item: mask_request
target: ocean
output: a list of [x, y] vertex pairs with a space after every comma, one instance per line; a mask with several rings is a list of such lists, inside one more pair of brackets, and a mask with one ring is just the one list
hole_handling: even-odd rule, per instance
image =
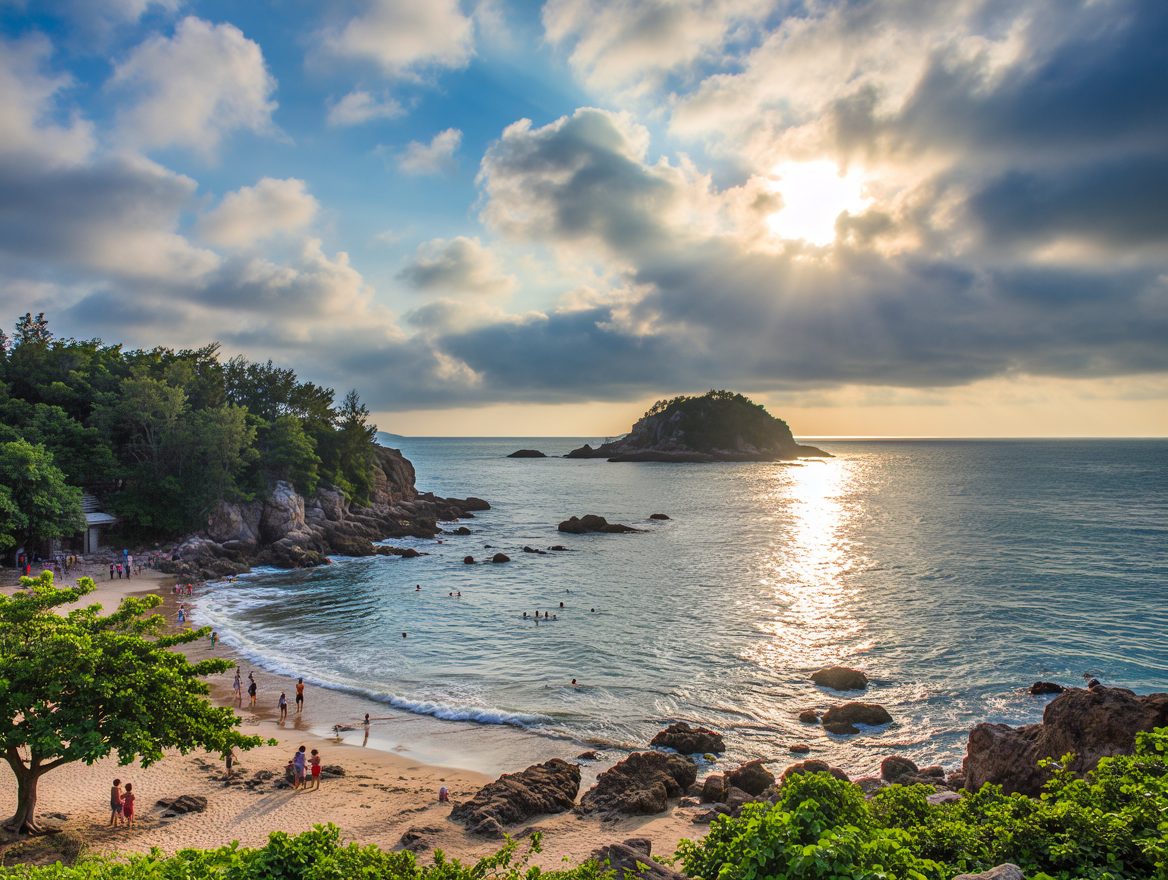
[[[835, 457], [795, 463], [678, 464], [506, 458], [514, 450], [533, 447], [555, 457], [596, 438], [401, 438], [398, 445], [416, 467], [418, 488], [446, 496], [486, 498], [493, 508], [461, 521], [473, 534], [391, 542], [416, 547], [424, 557], [335, 559], [332, 566], [293, 572], [266, 569], [200, 590], [195, 619], [215, 626], [222, 640], [256, 664], [406, 712], [618, 753], [645, 745], [658, 728], [677, 720], [714, 727], [727, 736], [726, 762], [783, 755], [792, 743], [812, 743], [816, 754], [853, 773], [871, 771], [882, 755], [896, 752], [925, 765], [959, 766], [969, 728], [980, 720], [1020, 724], [1038, 721], [1049, 698], [1029, 696], [1026, 688], [1037, 679], [1081, 686], [1089, 677], [1144, 693], [1168, 688], [1168, 442], [1160, 440], [835, 440], [804, 438]], [[851, 699], [880, 703], [895, 722], [854, 736], [834, 736], [797, 721], [800, 709], [827, 707]], [[872, 680], [865, 694], [837, 694], [812, 685], [810, 672], [835, 663], [862, 668]], [[559, 521], [589, 512], [643, 530], [639, 533], [570, 535], [556, 531]], [[497, 551], [511, 556], [508, 564], [485, 563]]]

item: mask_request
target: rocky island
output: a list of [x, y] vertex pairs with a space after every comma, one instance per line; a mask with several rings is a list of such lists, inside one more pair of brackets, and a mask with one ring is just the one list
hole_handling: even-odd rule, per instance
[[828, 453], [814, 447], [798, 445], [785, 422], [770, 415], [763, 406], [754, 403], [743, 395], [725, 391], [712, 391], [697, 397], [684, 396], [659, 401], [635, 424], [627, 435], [594, 448], [587, 444], [568, 453], [566, 458], [604, 458], [614, 462], [643, 461], [678, 462], [715, 462], [786, 461], [806, 457], [831, 457]]

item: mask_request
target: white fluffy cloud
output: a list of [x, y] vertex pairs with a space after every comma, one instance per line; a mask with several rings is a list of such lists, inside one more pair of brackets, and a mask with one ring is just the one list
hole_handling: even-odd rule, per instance
[[423, 175], [451, 173], [458, 167], [454, 155], [461, 144], [463, 133], [458, 129], [452, 128], [437, 133], [427, 145], [417, 141], [410, 142], [397, 158], [398, 167], [404, 172], [414, 175]]
[[260, 46], [229, 23], [215, 25], [192, 16], [181, 21], [170, 39], [156, 34], [139, 45], [116, 67], [110, 87], [125, 91], [132, 100], [118, 118], [122, 142], [141, 149], [176, 146], [192, 149], [206, 157], [213, 156], [222, 139], [233, 131], [243, 129], [267, 135], [277, 130], [271, 116], [278, 105], [271, 99], [277, 83], [267, 70]]
[[380, 99], [363, 90], [355, 90], [330, 107], [327, 118], [330, 126], [346, 126], [359, 125], [377, 119], [392, 119], [404, 115], [405, 110], [397, 100], [387, 97]]
[[342, 28], [325, 31], [324, 45], [336, 55], [375, 62], [387, 74], [393, 76], [410, 76], [427, 67], [460, 68], [468, 62], [473, 52], [474, 22], [460, 11], [458, 0], [371, 0], [365, 13], [350, 20]]
[[417, 290], [426, 292], [441, 291], [462, 294], [493, 295], [508, 293], [516, 286], [517, 278], [500, 272], [494, 255], [478, 239], [460, 236], [450, 240], [434, 239], [419, 246], [414, 257], [398, 274], [398, 278], [405, 281]]
[[57, 92], [72, 83], [68, 75], [49, 75], [43, 72], [52, 54], [52, 46], [44, 36], [32, 36], [22, 40], [10, 42], [0, 39], [0, 155], [56, 165], [73, 165], [85, 159], [94, 148], [93, 127], [87, 120], [73, 119], [66, 125], [57, 124], [51, 119]]
[[226, 247], [248, 247], [278, 234], [300, 231], [311, 222], [319, 209], [319, 203], [307, 190], [305, 181], [297, 179], [281, 179], [263, 178], [253, 187], [244, 187], [225, 196], [219, 205], [201, 219], [200, 228], [203, 238], [214, 244]]

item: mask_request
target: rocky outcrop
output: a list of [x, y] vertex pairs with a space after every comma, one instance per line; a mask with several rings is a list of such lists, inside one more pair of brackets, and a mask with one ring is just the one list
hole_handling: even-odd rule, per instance
[[586, 812], [612, 812], [630, 815], [652, 815], [667, 810], [669, 798], [678, 798], [696, 781], [697, 769], [692, 759], [676, 754], [652, 751], [633, 754], [600, 775], [596, 783], [581, 799], [581, 809]]
[[171, 799], [161, 799], [156, 802], [156, 806], [175, 814], [202, 813], [207, 810], [208, 800], [205, 796], [185, 794]]
[[725, 750], [724, 738], [721, 734], [703, 727], [694, 728], [682, 721], [671, 725], [656, 734], [650, 742], [650, 748], [668, 748], [685, 755], [694, 754], [719, 753]]
[[818, 670], [811, 675], [811, 680], [818, 685], [840, 691], [865, 689], [868, 684], [868, 677], [861, 671], [842, 666], [833, 666]]
[[506, 774], [479, 790], [470, 800], [455, 806], [450, 815], [451, 819], [465, 823], [468, 828], [477, 828], [490, 818], [502, 825], [513, 825], [537, 815], [563, 812], [572, 809], [579, 790], [581, 774], [579, 766], [559, 759], [553, 759], [543, 764], [534, 765], [517, 774]]
[[919, 771], [918, 766], [910, 759], [899, 756], [891, 756], [884, 759], [881, 763], [881, 777], [886, 781], [891, 782], [902, 776], [915, 776]]
[[542, 453], [541, 451], [529, 449], [520, 449], [508, 455], [507, 458], [547, 458], [546, 454]]
[[1103, 757], [1133, 753], [1136, 734], [1168, 725], [1168, 692], [1138, 696], [1128, 689], [1097, 686], [1087, 690], [1072, 688], [1057, 696], [1046, 706], [1041, 723], [1021, 727], [984, 723], [976, 725], [970, 733], [963, 768], [966, 789], [976, 791], [987, 782], [998, 784], [1008, 793], [1017, 792], [1032, 796], [1040, 794], [1049, 774], [1036, 765], [1045, 757], [1057, 759], [1070, 752], [1076, 756], [1068, 768], [1081, 775], [1094, 768]]
[[661, 513], [654, 513], [649, 515], [649, 519], [653, 520], [662, 521], [667, 521], [671, 519], [668, 515]]
[[598, 863], [602, 869], [607, 865], [607, 870], [612, 871], [614, 880], [685, 880], [685, 875], [680, 874], [654, 861], [651, 856], [652, 844], [648, 838], [631, 838], [619, 843], [612, 843], [602, 847], [592, 853], [589, 859]]
[[884, 707], [873, 703], [852, 702], [839, 706], [835, 706], [827, 710], [822, 717], [823, 724], [830, 729], [830, 725], [848, 725], [863, 724], [871, 726], [877, 726], [889, 723], [893, 720], [891, 716]]
[[828, 765], [825, 761], [814, 759], [794, 764], [785, 769], [781, 777], [781, 781], [785, 781], [793, 776], [808, 773], [827, 773], [843, 781], [849, 781], [848, 775], [842, 769]]
[[1029, 687], [1029, 693], [1036, 696], [1058, 694], [1064, 693], [1065, 688], [1057, 683], [1041, 681], [1037, 681]]
[[722, 391], [713, 391], [699, 397], [681, 397], [658, 403], [643, 416], [625, 436], [594, 448], [587, 444], [567, 454], [566, 458], [605, 458], [611, 461], [652, 461], [683, 462], [791, 460], [811, 456], [830, 456], [817, 448], [797, 445], [786, 423], [769, 415], [762, 406], [757, 405], [741, 395]]
[[582, 534], [590, 532], [607, 533], [637, 532], [642, 530], [616, 523], [608, 523], [604, 517], [589, 514], [579, 518], [575, 516], [559, 524], [558, 531], [574, 534]]
[[730, 787], [740, 789], [749, 795], [756, 796], [760, 795], [775, 783], [775, 777], [765, 766], [763, 761], [759, 759], [746, 763], [726, 774], [726, 781]]
[[815, 710], [809, 709], [807, 710], [802, 710], [799, 714], [799, 721], [806, 724], [818, 724], [820, 720], [819, 717], [819, 713]]
[[416, 492], [414, 467], [398, 450], [373, 446], [373, 486], [368, 507], [353, 507], [348, 496], [336, 487], [323, 485], [307, 500], [288, 482], [278, 481], [262, 500], [239, 502], [220, 501], [210, 512], [204, 531], [183, 539], [159, 565], [160, 570], [190, 581], [217, 578], [247, 572], [253, 565], [268, 565], [285, 568], [305, 568], [329, 563], [329, 555], [350, 556], [390, 555], [417, 556], [417, 551], [377, 546], [376, 542], [395, 537], [432, 537], [441, 531], [437, 523], [474, 515], [472, 511], [489, 509], [488, 503], [478, 498], [448, 499]]

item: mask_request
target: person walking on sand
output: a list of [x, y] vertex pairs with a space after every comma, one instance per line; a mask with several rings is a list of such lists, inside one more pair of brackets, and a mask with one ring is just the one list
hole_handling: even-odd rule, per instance
[[309, 761], [313, 785], [313, 790], [318, 790], [320, 786], [321, 760], [319, 753], [317, 749], [313, 749]]
[[217, 631], [212, 631], [210, 638], [210, 645], [212, 650], [214, 650], [217, 644], [218, 638]]
[[293, 790], [297, 790], [304, 787], [305, 781], [306, 747], [301, 744], [293, 759], [293, 765], [295, 780]]
[[114, 779], [111, 789], [110, 796], [110, 803], [111, 813], [109, 827], [116, 827], [122, 821], [123, 811], [121, 784], [121, 779]]
[[368, 712], [365, 715], [363, 724], [364, 728], [364, 737], [362, 747], [367, 746], [370, 729], [370, 716]]
[[240, 667], [237, 666], [233, 684], [233, 691], [235, 694], [238, 704], [242, 705], [242, 683]]
[[286, 692], [282, 691], [279, 698], [278, 705], [280, 716], [280, 723], [284, 723], [286, 721], [287, 711], [287, 705]]
[[255, 709], [257, 693], [257, 684], [254, 678], [254, 674], [249, 672], [249, 680], [248, 691], [250, 702], [250, 707]]
[[133, 788], [132, 783], [126, 783], [125, 793], [122, 798], [122, 808], [126, 826], [128, 829], [132, 829], [133, 823], [135, 796], [133, 793]]
[[226, 769], [226, 779], [230, 780], [233, 776], [234, 748], [230, 745], [223, 755]]
[[304, 687], [303, 678], [299, 678], [296, 687], [296, 693], [295, 700], [297, 708], [297, 715], [301, 714], [303, 708], [304, 696]]

